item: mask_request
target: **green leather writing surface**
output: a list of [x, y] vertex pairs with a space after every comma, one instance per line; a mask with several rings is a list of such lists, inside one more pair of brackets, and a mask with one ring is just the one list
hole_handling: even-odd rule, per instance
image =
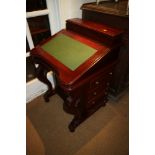
[[83, 63], [96, 52], [96, 49], [95, 49], [68, 36], [63, 34], [60, 34], [58, 35], [40, 47], [42, 48], [42, 49], [54, 57], [59, 61], [70, 69], [74, 71], [77, 68]]

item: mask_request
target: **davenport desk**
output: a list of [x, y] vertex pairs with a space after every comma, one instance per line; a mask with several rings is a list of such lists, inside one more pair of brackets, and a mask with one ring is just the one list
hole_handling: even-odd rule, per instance
[[[69, 129], [72, 133], [77, 126], [93, 113], [107, 102], [107, 98], [109, 83], [112, 75], [113, 69], [116, 63], [117, 52], [102, 44], [101, 44], [79, 34], [69, 30], [62, 30], [50, 38], [39, 45], [31, 51], [31, 55], [35, 64], [38, 64], [36, 71], [38, 79], [44, 83], [48, 86], [48, 90], [44, 95], [44, 99], [48, 102], [50, 97], [56, 93], [62, 97], [64, 101], [63, 105], [63, 109], [67, 112], [74, 115], [73, 119], [69, 125]], [[47, 72], [52, 69], [56, 85], [55, 89], [47, 78]]]

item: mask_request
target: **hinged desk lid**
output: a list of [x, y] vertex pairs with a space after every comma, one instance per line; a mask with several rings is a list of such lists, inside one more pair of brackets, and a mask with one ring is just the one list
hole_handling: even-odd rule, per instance
[[63, 30], [58, 33], [34, 49], [31, 51], [32, 56], [37, 56], [42, 59], [45, 63], [52, 67], [56, 71], [58, 79], [59, 80], [64, 84], [67, 85], [72, 84], [99, 61], [110, 51], [107, 47], [90, 40], [89, 39], [67, 30]]
[[72, 38], [67, 35], [61, 33], [55, 37], [40, 47], [42, 48], [42, 49], [51, 55], [61, 63], [67, 67], [71, 70], [73, 71], [75, 70], [83, 63], [93, 55], [97, 51], [96, 49], [89, 46], [79, 41]]

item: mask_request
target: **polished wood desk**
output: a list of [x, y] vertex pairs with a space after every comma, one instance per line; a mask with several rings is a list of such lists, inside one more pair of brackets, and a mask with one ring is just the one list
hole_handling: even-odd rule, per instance
[[[68, 30], [63, 30], [58, 33], [42, 43], [35, 48], [31, 51], [31, 55], [35, 64], [39, 64], [40, 65], [36, 68], [37, 78], [48, 86], [48, 90], [44, 95], [44, 99], [48, 102], [50, 97], [56, 93], [62, 97], [64, 101], [63, 107], [65, 111], [69, 113], [75, 115], [69, 126], [70, 131], [74, 131], [76, 127], [99, 108], [102, 106], [104, 106], [107, 101], [108, 90], [111, 78], [113, 73], [113, 69], [116, 64], [117, 54], [117, 48], [110, 48], [100, 43], [95, 41], [89, 37], [85, 37], [85, 36], [67, 29]], [[53, 87], [47, 78], [47, 72], [52, 69], [56, 83], [56, 88]]]

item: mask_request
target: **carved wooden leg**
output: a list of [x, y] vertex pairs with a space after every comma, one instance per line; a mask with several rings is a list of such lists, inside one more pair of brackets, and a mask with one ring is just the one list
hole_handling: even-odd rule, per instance
[[68, 127], [70, 131], [70, 132], [74, 132], [76, 127], [81, 123], [80, 119], [79, 118], [75, 116], [73, 120], [71, 122]]
[[74, 102], [76, 102], [75, 105], [77, 108], [76, 114], [75, 115], [73, 119], [69, 125], [68, 127], [71, 132], [74, 132], [76, 127], [85, 119], [85, 115], [83, 105], [80, 100], [81, 99], [78, 99]]
[[37, 78], [42, 82], [47, 85], [48, 89], [44, 95], [44, 100], [47, 102], [49, 102], [49, 97], [53, 95], [54, 93], [55, 95], [55, 92], [51, 84], [51, 83], [47, 78], [47, 72], [48, 72], [46, 68], [39, 64], [39, 68], [38, 66], [36, 69]]

